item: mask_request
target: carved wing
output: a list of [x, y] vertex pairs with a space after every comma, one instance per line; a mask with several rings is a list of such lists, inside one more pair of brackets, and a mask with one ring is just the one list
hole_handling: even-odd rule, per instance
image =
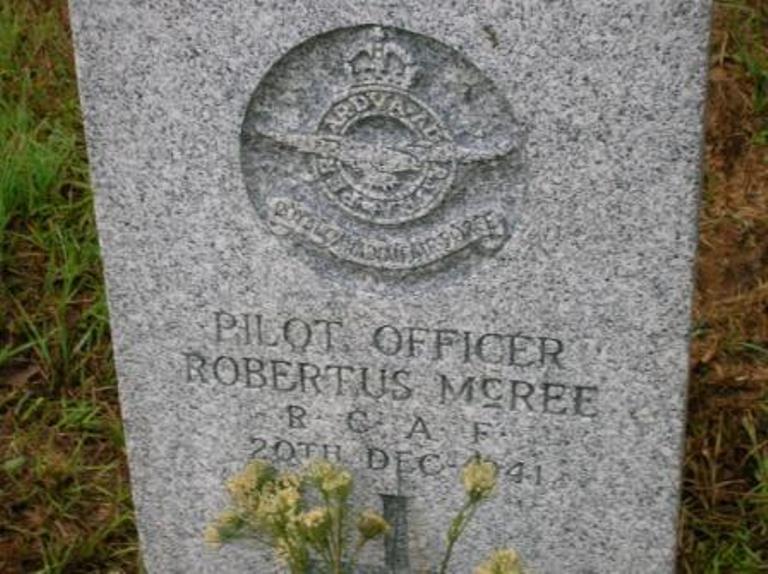
[[301, 152], [317, 155], [325, 158], [336, 159], [349, 166], [366, 171], [374, 170], [378, 172], [392, 174], [404, 171], [418, 170], [423, 167], [424, 163], [454, 161], [458, 163], [470, 163], [490, 160], [505, 156], [515, 151], [515, 146], [511, 141], [470, 148], [457, 146], [449, 142], [438, 144], [426, 142], [397, 147], [358, 141], [340, 136], [327, 134], [282, 133], [284, 134], [263, 134], [282, 145], [293, 148]]
[[454, 161], [458, 163], [471, 163], [491, 160], [506, 156], [514, 152], [517, 147], [511, 142], [505, 142], [498, 144], [479, 146], [471, 148], [459, 146], [449, 142], [439, 144], [429, 143], [414, 144], [408, 147], [409, 151], [426, 162], [437, 162]]
[[422, 162], [408, 150], [401, 150], [395, 147], [358, 141], [334, 135], [322, 134], [311, 134], [285, 133], [283, 134], [263, 134], [281, 145], [293, 148], [304, 153], [308, 153], [331, 159], [336, 159], [352, 167], [366, 171], [373, 170], [384, 173], [394, 173], [418, 169], [422, 166]]

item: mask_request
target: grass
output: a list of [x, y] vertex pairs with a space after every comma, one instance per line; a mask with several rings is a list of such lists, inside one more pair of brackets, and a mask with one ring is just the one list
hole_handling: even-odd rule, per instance
[[747, 573], [768, 571], [768, 146], [768, 3], [757, 0], [717, 4], [712, 42], [709, 106], [707, 123], [706, 179], [700, 215], [700, 238], [691, 363], [691, 379], [680, 550], [680, 571], [695, 573]]
[[109, 330], [77, 97], [65, 3], [15, 0], [0, 6], [0, 311], [5, 319], [0, 335], [0, 567], [1, 573], [137, 571], [138, 557], [109, 338]]
[[[64, 0], [6, 0], [0, 7], [0, 307], [4, 320], [0, 336], [0, 573], [138, 572], [139, 562], [109, 338], [109, 329], [77, 98]], [[678, 567], [684, 573], [748, 573], [768, 570], [768, 264], [768, 3], [758, 0], [718, 3], [711, 53], [711, 86], [707, 127], [706, 180], [700, 216], [700, 241], [691, 366], [692, 373]]]

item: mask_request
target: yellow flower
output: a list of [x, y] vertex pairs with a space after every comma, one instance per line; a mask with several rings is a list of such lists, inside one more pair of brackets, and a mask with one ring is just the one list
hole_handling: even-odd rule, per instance
[[286, 511], [293, 511], [298, 507], [301, 497], [300, 491], [294, 485], [286, 485], [278, 489], [276, 493], [276, 497], [281, 508]]
[[258, 500], [259, 495], [267, 483], [274, 479], [275, 471], [273, 467], [267, 462], [260, 460], [253, 460], [242, 471], [232, 476], [227, 482], [227, 488], [232, 498], [236, 504], [245, 505], [251, 505]]
[[290, 546], [286, 540], [282, 538], [280, 538], [275, 541], [274, 546], [274, 551], [276, 556], [279, 561], [286, 565], [290, 564], [292, 555]]
[[311, 542], [320, 543], [325, 539], [331, 525], [331, 516], [328, 507], [316, 507], [311, 510], [306, 512], [299, 516], [298, 520], [304, 533]]
[[216, 524], [221, 528], [230, 528], [237, 525], [240, 519], [240, 518], [237, 512], [229, 510], [223, 512], [217, 517]]
[[334, 465], [326, 460], [320, 460], [314, 462], [308, 470], [307, 475], [326, 496], [331, 496], [343, 499], [347, 497], [351, 491], [352, 477], [350, 473]]
[[306, 474], [307, 478], [315, 482], [320, 483], [327, 477], [331, 475], [335, 472], [336, 468], [332, 463], [324, 459], [320, 459], [312, 462], [307, 469]]
[[240, 533], [243, 526], [243, 521], [238, 513], [230, 510], [221, 513], [211, 525], [207, 526], [204, 532], [204, 540], [210, 545], [216, 547], [229, 540], [237, 537]]
[[279, 476], [278, 483], [283, 487], [291, 487], [297, 489], [301, 486], [301, 480], [299, 476], [294, 473], [286, 472]]
[[497, 479], [497, 470], [493, 462], [476, 457], [466, 464], [462, 471], [462, 481], [464, 488], [470, 499], [478, 501], [487, 498], [495, 488]]
[[327, 507], [317, 507], [302, 514], [300, 518], [302, 525], [306, 528], [312, 530], [316, 529], [324, 525], [329, 521], [330, 517], [329, 511]]
[[388, 522], [379, 514], [371, 510], [364, 510], [361, 514], [358, 520], [357, 527], [363, 543], [387, 533], [391, 528]]
[[301, 495], [298, 489], [292, 486], [282, 487], [275, 485], [271, 485], [265, 489], [261, 497], [259, 506], [254, 510], [254, 516], [258, 522], [266, 525], [283, 523], [289, 518], [297, 513]]
[[522, 574], [523, 571], [518, 553], [512, 549], [502, 549], [494, 552], [488, 560], [476, 567], [473, 574]]
[[337, 496], [340, 498], [345, 498], [351, 490], [352, 478], [350, 472], [338, 469], [335, 473], [325, 478], [322, 482], [320, 487], [323, 492], [330, 496]]
[[218, 548], [222, 545], [222, 540], [218, 529], [215, 524], [207, 525], [204, 531], [204, 540], [206, 544], [214, 548]]

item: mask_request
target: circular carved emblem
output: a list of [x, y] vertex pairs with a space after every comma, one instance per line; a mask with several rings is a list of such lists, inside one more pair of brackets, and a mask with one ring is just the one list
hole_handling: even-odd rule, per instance
[[507, 208], [514, 203], [500, 186], [499, 169], [510, 178], [520, 158], [520, 130], [505, 100], [487, 78], [456, 51], [432, 39], [395, 28], [363, 26], [336, 30], [310, 39], [288, 52], [266, 74], [252, 96], [243, 125], [241, 159], [246, 187], [258, 212], [276, 235], [291, 237], [311, 251], [328, 254], [345, 261], [382, 270], [409, 270], [429, 266], [460, 252], [491, 252], [502, 246], [508, 235]]
[[[371, 86], [354, 92], [335, 102], [319, 123], [318, 133], [338, 137], [339, 145], [338, 157], [328, 158], [316, 157], [315, 165], [328, 197], [348, 213], [363, 220], [385, 225], [401, 223], [423, 216], [439, 203], [450, 189], [455, 170], [451, 135], [432, 110], [407, 93], [382, 86]], [[444, 150], [444, 157], [427, 160], [437, 150]], [[347, 117], [343, 123], [334, 121], [341, 116]]]

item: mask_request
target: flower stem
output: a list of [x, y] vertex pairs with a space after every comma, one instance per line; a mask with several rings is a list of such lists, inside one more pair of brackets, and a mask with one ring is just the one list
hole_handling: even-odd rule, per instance
[[477, 502], [470, 499], [464, 505], [453, 520], [449, 529], [447, 536], [447, 544], [445, 553], [439, 569], [439, 574], [446, 574], [449, 562], [452, 556], [454, 546], [463, 533], [474, 514], [477, 508]]

